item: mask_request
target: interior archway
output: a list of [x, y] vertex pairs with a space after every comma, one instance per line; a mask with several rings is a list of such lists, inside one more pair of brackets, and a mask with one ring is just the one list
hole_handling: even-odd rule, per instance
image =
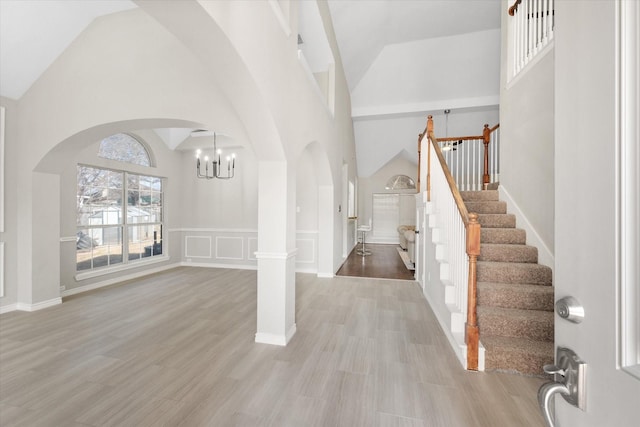
[[[298, 184], [297, 191], [298, 198], [297, 202], [299, 223], [297, 228], [307, 228], [310, 224], [315, 225], [317, 232], [317, 276], [322, 277], [332, 277], [334, 273], [334, 255], [335, 214], [334, 186], [327, 154], [323, 146], [318, 141], [308, 144], [298, 158], [297, 167]], [[313, 206], [314, 210], [310, 216], [300, 204], [306, 204]], [[316, 199], [310, 201], [307, 193], [311, 193]]]

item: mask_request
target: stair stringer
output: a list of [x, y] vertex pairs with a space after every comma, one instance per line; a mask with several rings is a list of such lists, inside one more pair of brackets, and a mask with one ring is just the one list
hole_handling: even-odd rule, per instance
[[528, 244], [538, 249], [538, 263], [546, 266], [554, 270], [555, 260], [554, 253], [546, 244], [542, 238], [515, 201], [513, 199], [503, 184], [498, 189], [500, 197], [507, 205], [507, 211], [515, 215], [516, 221], [519, 227], [525, 230]]

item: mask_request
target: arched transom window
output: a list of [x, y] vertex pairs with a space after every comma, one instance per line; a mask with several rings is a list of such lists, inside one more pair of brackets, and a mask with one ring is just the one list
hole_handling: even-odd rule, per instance
[[110, 136], [102, 140], [98, 152], [98, 156], [102, 158], [135, 164], [145, 166], [151, 166], [151, 162], [149, 154], [143, 144], [130, 135], [122, 133], [118, 133]]

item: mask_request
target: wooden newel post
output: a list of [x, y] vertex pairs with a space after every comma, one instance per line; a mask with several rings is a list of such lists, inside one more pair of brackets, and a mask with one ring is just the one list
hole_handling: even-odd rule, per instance
[[485, 124], [483, 131], [484, 154], [483, 177], [483, 189], [485, 189], [490, 182], [489, 167], [489, 145], [491, 136], [491, 132], [488, 124]]
[[467, 315], [467, 321], [465, 327], [465, 342], [467, 346], [467, 370], [478, 370], [479, 334], [479, 328], [477, 324], [476, 306], [477, 288], [477, 258], [480, 254], [480, 232], [481, 228], [478, 222], [478, 215], [475, 213], [470, 213], [467, 228], [467, 236], [466, 247], [469, 260], [468, 294]]
[[427, 201], [431, 201], [430, 194], [431, 185], [430, 184], [430, 166], [431, 152], [430, 147], [431, 141], [431, 137], [433, 134], [434, 125], [433, 127], [433, 119], [432, 115], [428, 115], [426, 135], [428, 144], [427, 145], [428, 154], [427, 159], [427, 184], [426, 182], [427, 188]]

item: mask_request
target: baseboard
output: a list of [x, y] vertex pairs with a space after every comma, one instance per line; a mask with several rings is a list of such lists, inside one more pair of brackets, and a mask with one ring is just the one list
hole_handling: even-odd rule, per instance
[[152, 274], [175, 268], [181, 265], [180, 263], [173, 263], [167, 265], [134, 273], [129, 274], [115, 278], [78, 287], [64, 290], [66, 291], [61, 292], [61, 296], [65, 297], [97, 289], [118, 283], [138, 278]]
[[255, 342], [265, 344], [282, 346], [286, 346], [296, 332], [297, 328], [295, 322], [285, 335], [281, 335], [262, 333], [255, 333]]
[[550, 267], [553, 272], [555, 262], [555, 258], [553, 253], [543, 241], [540, 236], [527, 218], [502, 184], [499, 187], [500, 200], [505, 201], [507, 205], [507, 211], [515, 215], [516, 219], [516, 227], [525, 230], [528, 245], [535, 246], [538, 250], [538, 263], [545, 266]]
[[16, 311], [17, 309], [17, 303], [15, 303], [6, 305], [0, 307], [0, 314], [8, 313], [9, 312]]
[[32, 312], [44, 309], [53, 306], [58, 305], [62, 303], [62, 299], [59, 297], [33, 304], [19, 303], [10, 304], [5, 306], [0, 307], [0, 314], [6, 313], [14, 311], [21, 311]]
[[210, 263], [186, 262], [184, 261], [179, 263], [179, 266], [195, 267], [212, 268], [240, 269], [243, 270], [257, 270], [257, 265], [237, 264], [212, 263]]
[[320, 278], [331, 278], [335, 277], [335, 274], [333, 273], [317, 273], [317, 277]]

